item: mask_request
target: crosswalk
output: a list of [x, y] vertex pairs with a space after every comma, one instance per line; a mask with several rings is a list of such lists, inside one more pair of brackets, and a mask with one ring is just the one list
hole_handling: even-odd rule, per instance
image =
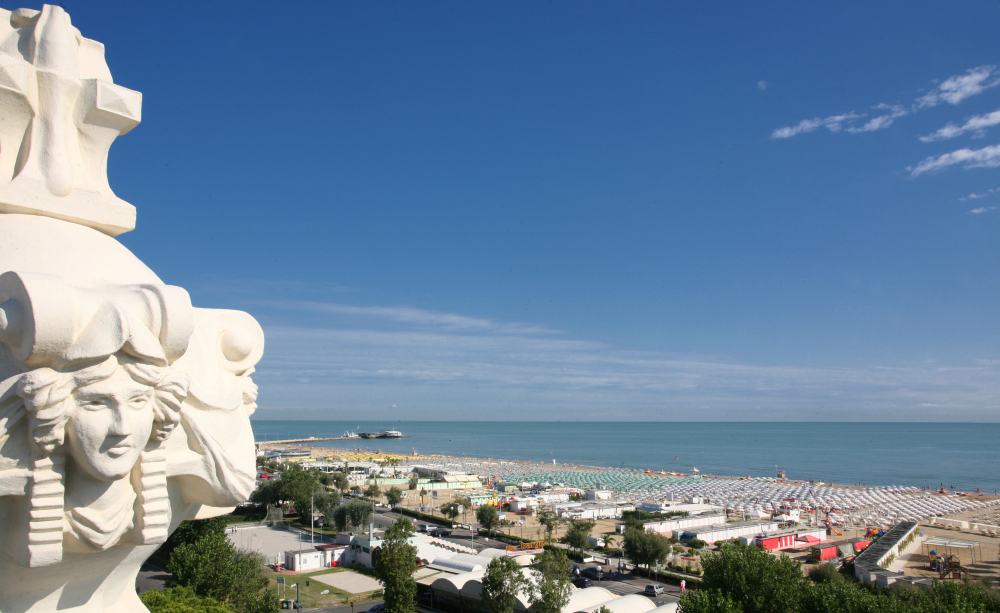
[[595, 585], [598, 585], [617, 595], [621, 596], [643, 592], [644, 587], [623, 581], [603, 581], [599, 583], [595, 582]]

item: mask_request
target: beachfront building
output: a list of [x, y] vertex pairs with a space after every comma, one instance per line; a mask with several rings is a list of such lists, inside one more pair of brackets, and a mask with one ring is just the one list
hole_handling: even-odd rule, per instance
[[775, 550], [806, 547], [815, 545], [826, 540], [826, 531], [822, 528], [813, 528], [815, 529], [783, 530], [772, 533], [761, 534], [754, 541], [754, 545], [767, 550]]
[[[696, 515], [687, 517], [658, 520], [651, 520], [643, 522], [643, 526], [646, 532], [651, 533], [665, 535], [672, 535], [673, 532], [687, 530], [701, 527], [717, 525], [726, 523], [726, 516], [723, 514], [712, 514], [708, 515]], [[616, 524], [617, 533], [624, 534], [625, 524], [621, 524]]]
[[593, 489], [585, 490], [584, 498], [589, 501], [608, 500], [612, 500], [614, 494], [609, 490]]
[[681, 532], [679, 538], [680, 542], [689, 542], [696, 539], [712, 544], [721, 540], [738, 539], [742, 537], [754, 537], [763, 533], [777, 532], [779, 528], [778, 522], [772, 521], [747, 521], [743, 522], [734, 522], [688, 529]]
[[318, 550], [312, 547], [312, 549], [294, 550], [284, 551], [284, 565], [287, 570], [291, 570], [297, 572], [305, 572], [313, 570], [318, 570], [324, 568], [324, 553]]
[[645, 502], [635, 505], [638, 510], [654, 514], [686, 513], [689, 515], [712, 514], [723, 512], [723, 507], [699, 502], [696, 503], [692, 502], [687, 503], [679, 501], [673, 501], [671, 502]]
[[620, 518], [625, 511], [632, 511], [636, 508], [631, 502], [623, 501], [587, 501], [585, 502], [567, 502], [553, 503], [552, 507], [560, 517], [571, 519], [589, 519], [593, 520], [609, 518]]

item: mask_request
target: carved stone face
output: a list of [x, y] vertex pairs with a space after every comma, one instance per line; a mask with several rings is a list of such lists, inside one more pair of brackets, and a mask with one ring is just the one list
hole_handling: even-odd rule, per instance
[[129, 474], [150, 438], [153, 425], [153, 388], [135, 381], [120, 366], [112, 377], [77, 389], [72, 400], [74, 404], [67, 427], [67, 441], [72, 457], [78, 465], [93, 477], [106, 481], [122, 479]]

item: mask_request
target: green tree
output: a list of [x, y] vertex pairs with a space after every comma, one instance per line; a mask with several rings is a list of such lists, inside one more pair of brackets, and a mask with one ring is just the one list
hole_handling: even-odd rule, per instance
[[462, 508], [461, 512], [463, 513], [463, 518], [467, 518], [467, 515], [470, 509], [472, 509], [473, 505], [472, 501], [467, 497], [459, 496], [455, 496], [454, 501]]
[[385, 493], [386, 501], [387, 499], [388, 504], [394, 507], [400, 504], [403, 496], [403, 492], [397, 487], [394, 486], [389, 488]]
[[589, 538], [592, 530], [596, 524], [594, 521], [582, 519], [571, 519], [567, 530], [562, 540], [565, 543], [581, 551], [589, 545]]
[[669, 539], [660, 535], [647, 533], [643, 528], [627, 527], [623, 536], [622, 548], [626, 557], [637, 565], [645, 565], [648, 569], [665, 561], [670, 552], [671, 545]]
[[336, 491], [321, 491], [314, 494], [313, 505], [316, 513], [323, 515], [326, 525], [330, 525], [335, 524], [335, 514], [337, 509], [341, 506], [342, 498], [340, 493]]
[[221, 516], [202, 520], [183, 520], [161, 548], [167, 555], [181, 544], [192, 544], [209, 535], [214, 534], [224, 535], [227, 524], [226, 516]]
[[821, 565], [814, 567], [809, 571], [808, 575], [811, 580], [817, 583], [823, 583], [843, 580], [843, 576], [839, 573], [836, 567], [830, 564], [821, 564]]
[[278, 611], [278, 602], [265, 591], [269, 581], [269, 572], [264, 565], [265, 561], [259, 553], [236, 550], [224, 534], [210, 534], [191, 544], [181, 544], [171, 554], [167, 569], [172, 574], [166, 581], [167, 587], [188, 587], [198, 596], [212, 598], [232, 605], [238, 613], [270, 613]]
[[375, 568], [375, 576], [383, 586], [383, 596], [385, 604], [385, 613], [408, 613], [413, 611], [417, 587], [412, 575], [417, 571], [417, 549], [407, 540], [414, 535], [413, 525], [401, 517], [393, 526], [386, 530]]
[[310, 509], [310, 495], [314, 492], [326, 489], [320, 484], [318, 471], [305, 471], [295, 465], [290, 469], [283, 472], [280, 478], [268, 480], [260, 485], [251, 496], [251, 502], [274, 505], [281, 501], [290, 501], [298, 513], [308, 513]]
[[728, 596], [716, 590], [708, 590], [701, 589], [694, 591], [689, 591], [681, 598], [680, 607], [684, 613], [743, 613], [742, 605]]
[[552, 540], [554, 533], [561, 521], [557, 513], [551, 507], [539, 507], [536, 511], [536, 518], [544, 528], [547, 536], [546, 542], [550, 542]]
[[332, 517], [332, 521], [335, 527], [339, 531], [347, 531], [350, 525], [350, 518], [348, 512], [348, 506], [350, 502], [346, 505], [341, 505], [334, 509]]
[[151, 590], [140, 595], [140, 599], [151, 613], [235, 613], [233, 606], [208, 597], [203, 598], [196, 595], [191, 588], [183, 587], [175, 587], [164, 590]]
[[369, 524], [373, 511], [370, 503], [364, 501], [359, 499], [352, 499], [345, 505], [348, 523], [351, 527], [358, 528]]
[[460, 514], [460, 504], [454, 500], [441, 506], [441, 512], [452, 521]]
[[346, 474], [341, 472], [332, 473], [333, 482], [332, 484], [336, 489], [342, 493], [346, 493], [350, 488], [349, 481]]
[[476, 509], [476, 517], [479, 524], [490, 533], [499, 525], [499, 519], [496, 507], [489, 505], [482, 505]]
[[760, 548], [742, 545], [729, 545], [716, 550], [715, 554], [703, 556], [701, 563], [704, 573], [702, 588], [716, 591], [741, 604], [745, 613], [797, 613], [806, 587], [806, 581], [797, 562], [786, 556], [775, 557]]
[[[893, 596], [890, 592], [878, 589], [871, 590], [852, 582], [841, 581], [827, 582], [805, 589], [800, 609], [809, 613], [885, 613], [922, 612], [921, 607], [914, 602], [912, 607], [906, 602]], [[953, 609], [941, 608], [932, 610], [942, 613], [950, 610], [959, 611], [965, 609]], [[967, 609], [971, 611], [982, 611], [985, 609]]]
[[419, 475], [415, 473], [411, 477], [408, 484], [408, 490], [416, 490], [419, 485]]
[[318, 476], [319, 482], [324, 486], [332, 486], [334, 482], [334, 476], [330, 473], [324, 472], [320, 472]]
[[380, 489], [377, 485], [373, 484], [368, 486], [364, 493], [365, 497], [373, 501], [377, 501], [382, 497], [382, 493]]
[[481, 603], [485, 606], [487, 613], [512, 613], [516, 604], [518, 595], [527, 591], [530, 586], [527, 579], [521, 572], [520, 566], [510, 557], [494, 558], [488, 566], [482, 580], [482, 592]]
[[536, 556], [531, 566], [534, 576], [531, 593], [531, 607], [534, 613], [561, 613], [569, 601], [572, 588], [570, 581], [570, 564], [565, 552], [559, 548], [544, 551]]
[[282, 499], [279, 482], [281, 478], [270, 478], [262, 481], [251, 494], [250, 499], [251, 502], [273, 506], [278, 505]]

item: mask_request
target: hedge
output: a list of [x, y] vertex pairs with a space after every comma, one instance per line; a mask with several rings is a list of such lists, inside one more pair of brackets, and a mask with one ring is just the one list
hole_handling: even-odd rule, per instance
[[405, 515], [424, 521], [444, 526], [450, 528], [452, 528], [454, 524], [445, 518], [443, 518], [420, 512], [405, 508], [397, 508], [393, 510], [400, 512], [403, 515]]
[[701, 585], [701, 579], [696, 577], [691, 577], [684, 575], [679, 575], [667, 572], [657, 570], [649, 571], [646, 568], [636, 567], [633, 570], [633, 574], [657, 581], [674, 585], [679, 585], [681, 580], [685, 580], [688, 587], [697, 586]]

